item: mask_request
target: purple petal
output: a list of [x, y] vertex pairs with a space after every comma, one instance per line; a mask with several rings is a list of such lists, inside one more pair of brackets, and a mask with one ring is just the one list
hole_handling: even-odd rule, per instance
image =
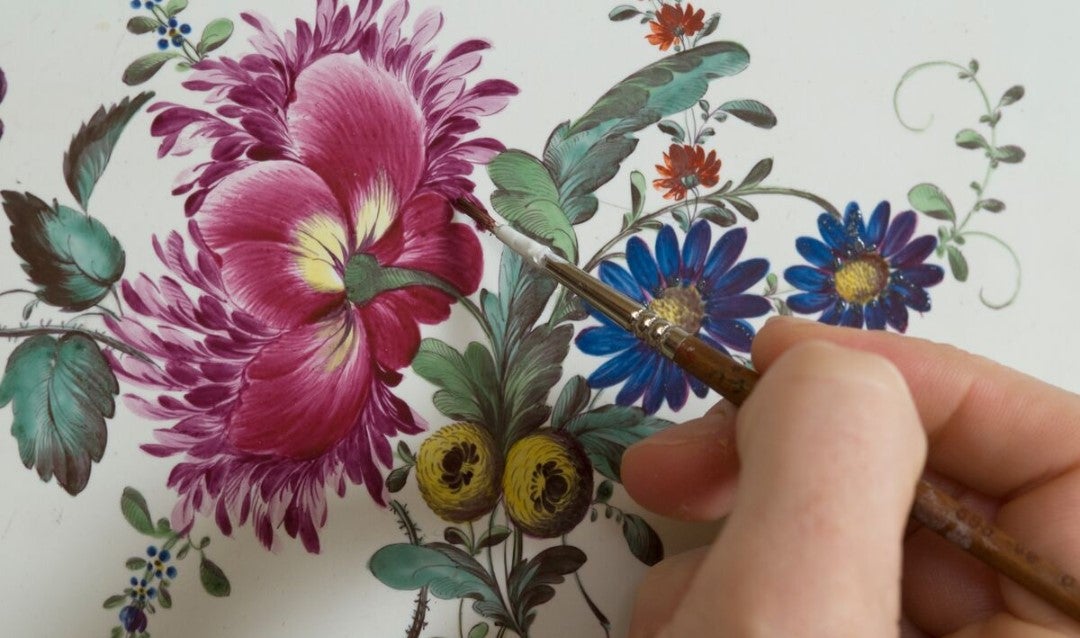
[[914, 212], [910, 211], [905, 211], [897, 216], [889, 226], [882, 243], [880, 244], [879, 251], [882, 256], [888, 258], [905, 246], [912, 236], [914, 232], [917, 220]]
[[747, 237], [747, 232], [745, 228], [737, 228], [724, 233], [711, 250], [707, 258], [702, 275], [704, 281], [709, 282], [724, 274], [735, 264], [745, 245]]
[[937, 238], [931, 235], [924, 235], [914, 240], [901, 250], [893, 255], [889, 260], [890, 264], [895, 268], [900, 269], [904, 269], [912, 267], [922, 263], [933, 251], [937, 245]]
[[703, 324], [705, 331], [716, 340], [732, 349], [749, 353], [755, 332], [748, 322], [730, 319], [723, 319], [715, 320], [711, 318], [706, 318]]
[[760, 258], [753, 258], [738, 264], [713, 283], [707, 283], [704, 289], [705, 295], [711, 298], [741, 293], [762, 280], [768, 272], [769, 264], [767, 260]]

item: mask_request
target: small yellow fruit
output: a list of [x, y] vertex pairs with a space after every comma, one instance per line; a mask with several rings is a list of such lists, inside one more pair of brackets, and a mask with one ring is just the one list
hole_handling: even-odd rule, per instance
[[473, 423], [454, 423], [440, 429], [422, 443], [417, 454], [416, 475], [420, 493], [432, 511], [446, 521], [461, 523], [475, 520], [492, 510], [499, 498], [498, 488], [503, 468], [502, 459], [493, 439], [487, 429]]
[[504, 504], [509, 517], [522, 531], [531, 536], [543, 538], [557, 537], [573, 529], [584, 517], [590, 505], [593, 486], [593, 474], [591, 465], [580, 442], [572, 436], [560, 431], [546, 430], [525, 437], [515, 443], [508, 452], [503, 480]]

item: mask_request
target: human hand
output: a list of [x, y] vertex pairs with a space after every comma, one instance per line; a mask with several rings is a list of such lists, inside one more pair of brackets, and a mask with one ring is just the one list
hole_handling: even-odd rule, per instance
[[690, 636], [883, 636], [1032, 637], [1080, 634], [1080, 625], [927, 529], [906, 524], [916, 482], [925, 465], [927, 478], [1070, 573], [1080, 572], [1080, 397], [954, 348], [896, 335], [835, 328], [800, 320], [771, 320], [755, 339], [753, 359], [763, 378], [740, 411], [722, 402], [703, 417], [671, 428], [629, 449], [623, 458], [622, 481], [632, 497], [653, 512], [687, 520], [714, 520], [729, 516], [714, 545], [671, 557], [652, 568], [638, 590], [630, 638]]

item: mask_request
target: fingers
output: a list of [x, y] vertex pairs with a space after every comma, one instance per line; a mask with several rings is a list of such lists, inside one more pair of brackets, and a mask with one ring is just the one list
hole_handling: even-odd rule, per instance
[[663, 626], [669, 622], [675, 609], [685, 594], [701, 562], [708, 551], [709, 547], [701, 547], [665, 559], [649, 569], [639, 586], [632, 614], [629, 638], [648, 638], [657, 635]]
[[896, 634], [899, 617], [901, 550], [902, 535], [927, 445], [911, 399], [899, 373], [881, 358], [820, 343], [809, 343], [792, 349], [768, 371], [737, 417], [737, 448], [743, 465], [733, 511], [719, 539], [703, 560], [660, 636], [793, 635], [863, 636]]
[[809, 339], [819, 339], [881, 355], [893, 362], [905, 377], [931, 441], [929, 465], [942, 474], [990, 496], [1004, 496], [1028, 489], [1080, 463], [1080, 397], [955, 348], [897, 335], [832, 327], [803, 320], [780, 318], [770, 320], [754, 340], [753, 359], [758, 369], [767, 370], [783, 353], [796, 344]]

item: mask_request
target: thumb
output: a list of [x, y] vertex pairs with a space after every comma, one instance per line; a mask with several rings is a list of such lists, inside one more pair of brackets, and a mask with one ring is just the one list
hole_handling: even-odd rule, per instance
[[736, 419], [736, 434], [742, 469], [733, 511], [718, 541], [707, 554], [662, 636], [767, 635], [802, 636], [885, 636], [899, 633], [902, 535], [926, 454], [926, 440], [910, 394], [899, 372], [881, 357], [812, 341], [789, 350], [769, 368]]

